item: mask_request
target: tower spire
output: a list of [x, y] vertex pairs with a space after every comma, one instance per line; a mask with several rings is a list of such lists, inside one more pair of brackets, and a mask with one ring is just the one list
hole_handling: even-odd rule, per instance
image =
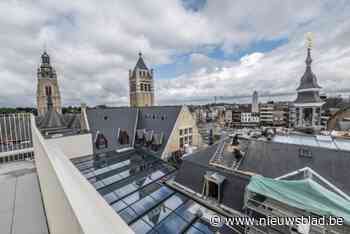
[[312, 62], [311, 53], [312, 46], [313, 42], [313, 38], [312, 38], [313, 36], [311, 32], [309, 32], [306, 34], [307, 46], [307, 56], [306, 61], [305, 61], [307, 66], [310, 67]]

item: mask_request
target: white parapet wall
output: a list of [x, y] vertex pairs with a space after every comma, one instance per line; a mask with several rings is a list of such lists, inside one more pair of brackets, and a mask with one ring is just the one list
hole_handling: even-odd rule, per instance
[[71, 159], [84, 156], [91, 155], [93, 154], [93, 146], [91, 133], [88, 133], [84, 134], [80, 134], [68, 136], [59, 137], [55, 138], [49, 138], [45, 140], [50, 144], [54, 145], [60, 149], [67, 158]]
[[114, 211], [75, 167], [69, 159], [63, 152], [60, 146], [57, 146], [55, 141], [50, 141], [43, 138], [40, 132], [35, 125], [34, 116], [32, 116], [31, 127], [32, 125], [33, 145], [35, 157], [35, 162], [39, 179], [49, 230], [51, 234], [101, 234], [134, 233], [118, 214]]

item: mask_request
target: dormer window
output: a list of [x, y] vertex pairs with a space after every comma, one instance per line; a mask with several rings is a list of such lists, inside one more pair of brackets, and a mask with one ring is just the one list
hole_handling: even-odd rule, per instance
[[299, 156], [302, 157], [312, 158], [312, 151], [311, 153], [310, 149], [304, 148], [300, 148], [299, 151]]
[[119, 130], [119, 132], [118, 141], [120, 145], [128, 145], [130, 143], [129, 140], [129, 136], [127, 132], [128, 131], [123, 130]]
[[108, 148], [108, 142], [106, 138], [103, 134], [98, 132], [96, 136], [95, 143], [95, 145], [97, 149], [101, 149]]
[[204, 176], [204, 181], [202, 194], [208, 198], [211, 199], [215, 200], [220, 203], [222, 196], [223, 183], [225, 179], [225, 177], [216, 172], [211, 171], [207, 171], [205, 175]]

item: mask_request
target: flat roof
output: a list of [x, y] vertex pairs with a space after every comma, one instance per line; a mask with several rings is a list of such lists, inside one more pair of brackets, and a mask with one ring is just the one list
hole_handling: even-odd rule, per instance
[[333, 138], [330, 136], [325, 136], [317, 135], [313, 136], [295, 135], [292, 134], [288, 135], [275, 135], [272, 139], [272, 141], [282, 143], [301, 145], [326, 148], [331, 149], [337, 150], [350, 151], [350, 140], [344, 139]]
[[73, 161], [76, 166], [101, 195], [110, 205], [136, 233], [214, 233], [219, 229], [210, 225], [208, 221], [210, 215], [215, 214], [214, 212], [185, 196], [166, 186], [163, 182], [173, 177], [176, 169], [165, 162], [156, 157], [132, 150], [133, 151], [120, 153], [113, 152], [104, 157], [93, 158], [89, 157]]
[[19, 161], [11, 163], [0, 164], [0, 226], [1, 234], [49, 234], [48, 230], [46, 218], [41, 197], [38, 179], [35, 166], [32, 161]]

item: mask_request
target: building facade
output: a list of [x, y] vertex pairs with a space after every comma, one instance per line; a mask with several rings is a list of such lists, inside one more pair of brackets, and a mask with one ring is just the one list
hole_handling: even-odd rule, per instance
[[154, 106], [154, 86], [153, 73], [153, 69], [148, 69], [144, 61], [141, 53], [139, 53], [139, 58], [134, 69], [129, 71], [129, 83], [130, 107], [135, 107]]
[[260, 121], [261, 125], [266, 126], [271, 126], [273, 123], [273, 119], [274, 105], [275, 104], [271, 103], [260, 104]]
[[300, 81], [300, 85], [297, 89], [297, 99], [294, 101], [296, 120], [293, 127], [300, 128], [310, 128], [314, 129], [316, 128], [320, 128], [321, 124], [322, 105], [324, 104], [323, 100], [320, 97], [319, 93], [322, 87], [318, 85], [317, 79], [311, 68], [312, 59], [311, 56], [311, 46], [309, 45], [307, 52], [306, 65], [306, 69]]
[[258, 98], [258, 92], [256, 91], [254, 91], [252, 98], [252, 107], [251, 112], [254, 113], [259, 113], [259, 109]]
[[259, 114], [257, 113], [245, 112], [241, 112], [241, 126], [244, 127], [257, 127], [259, 124]]
[[49, 96], [51, 96], [52, 102], [52, 109], [59, 113], [62, 113], [61, 106], [61, 99], [59, 87], [56, 73], [55, 69], [51, 66], [50, 61], [50, 57], [45, 50], [41, 57], [42, 61], [40, 66], [37, 71], [37, 79], [38, 77], [37, 86], [37, 107], [39, 116], [43, 116], [48, 110], [48, 105], [47, 101]]

